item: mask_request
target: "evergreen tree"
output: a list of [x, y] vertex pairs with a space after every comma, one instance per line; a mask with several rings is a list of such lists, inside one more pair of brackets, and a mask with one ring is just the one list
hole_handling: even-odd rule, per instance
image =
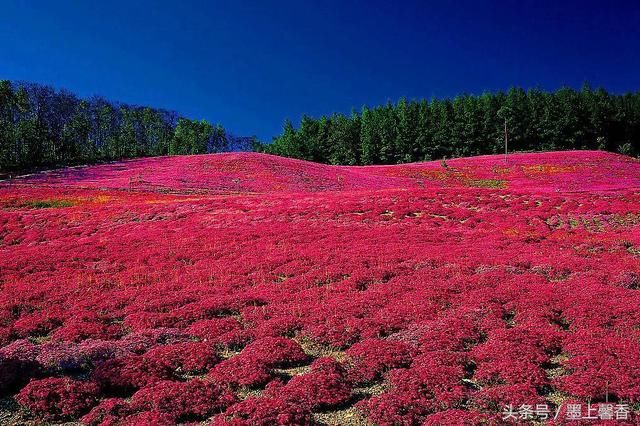
[[17, 163], [15, 148], [15, 126], [14, 122], [15, 98], [13, 87], [9, 81], [0, 81], [0, 171], [12, 169], [16, 167]]
[[[348, 118], [340, 114], [315, 119], [304, 116], [299, 131], [287, 122], [285, 134], [276, 138], [266, 151], [335, 164], [379, 164], [387, 164], [448, 157], [500, 153], [504, 151], [504, 124], [506, 119], [509, 136], [509, 151], [569, 149], [601, 149], [631, 153], [636, 156], [640, 151], [640, 93], [631, 93], [619, 96], [611, 95], [602, 89], [593, 90], [586, 82], [579, 92], [566, 87], [553, 92], [532, 89], [526, 92], [520, 88], [512, 88], [508, 92], [484, 93], [480, 96], [465, 95], [450, 99], [423, 100], [416, 102], [402, 98], [395, 104], [390, 103], [372, 108], [366, 107]], [[350, 140], [358, 141], [354, 146]]]
[[329, 153], [328, 163], [333, 164], [342, 164], [353, 165], [358, 163], [357, 152], [357, 145], [359, 142], [359, 137], [354, 131], [354, 122], [342, 114], [333, 114], [330, 119], [330, 129], [327, 138]]
[[416, 126], [416, 139], [414, 149], [415, 154], [414, 158], [416, 161], [427, 160], [431, 160], [433, 153], [431, 149], [433, 145], [433, 131], [432, 118], [430, 114], [429, 105], [426, 100], [422, 100], [416, 104], [417, 111]]
[[363, 107], [360, 123], [361, 153], [361, 163], [365, 165], [370, 164], [376, 164], [379, 162], [380, 154], [380, 136], [378, 132], [378, 127], [376, 121], [376, 116], [375, 112], [365, 107]]
[[398, 103], [396, 107], [396, 117], [395, 121], [397, 125], [395, 146], [394, 148], [395, 154], [394, 162], [399, 163], [404, 163], [413, 161], [415, 157], [414, 149], [416, 145], [417, 117], [416, 116], [417, 110], [408, 103], [404, 97]]

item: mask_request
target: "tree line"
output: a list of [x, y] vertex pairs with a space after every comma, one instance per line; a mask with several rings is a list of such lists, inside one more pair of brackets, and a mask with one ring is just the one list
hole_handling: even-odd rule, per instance
[[389, 164], [504, 152], [504, 124], [508, 127], [509, 149], [515, 151], [535, 151], [597, 149], [636, 155], [640, 153], [640, 92], [614, 95], [601, 88], [594, 90], [586, 82], [579, 91], [567, 87], [551, 92], [535, 89], [511, 88], [508, 92], [486, 93], [479, 96], [463, 95], [452, 99], [412, 100], [401, 99], [397, 102], [371, 108], [365, 107], [348, 115], [337, 113], [315, 119], [304, 115], [298, 129], [289, 121], [285, 122], [283, 132], [269, 144], [260, 145], [259, 149], [269, 153], [324, 163], [352, 165]]
[[180, 116], [174, 112], [161, 109], [117, 103], [95, 96], [89, 99], [82, 99], [68, 91], [37, 84], [2, 80], [0, 84], [0, 172], [8, 173], [68, 165], [83, 164], [145, 156], [196, 154], [251, 149], [255, 143], [254, 138], [242, 138], [231, 135], [220, 125], [213, 125], [205, 120], [193, 120]]
[[240, 150], [254, 150], [324, 163], [353, 165], [390, 164], [502, 152], [505, 122], [509, 133], [509, 149], [513, 151], [597, 149], [636, 155], [640, 154], [640, 93], [611, 94], [601, 88], [594, 90], [586, 83], [579, 91], [565, 87], [553, 92], [532, 89], [512, 88], [508, 92], [486, 93], [479, 96], [463, 95], [452, 99], [412, 100], [401, 99], [397, 102], [371, 108], [365, 107], [348, 115], [338, 113], [317, 118], [304, 115], [297, 129], [289, 120], [285, 122], [283, 132], [267, 144], [259, 144], [254, 137], [235, 137], [219, 125], [213, 125], [205, 120], [192, 120], [166, 110], [113, 102], [97, 96], [82, 99], [68, 91], [37, 84], [2, 80], [0, 84], [0, 174], [69, 165], [92, 163], [145, 156], [196, 154]]

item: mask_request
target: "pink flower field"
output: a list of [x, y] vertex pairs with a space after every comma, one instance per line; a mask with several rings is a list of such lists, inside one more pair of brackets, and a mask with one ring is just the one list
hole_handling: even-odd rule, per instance
[[[640, 161], [595, 150], [502, 156], [489, 156], [393, 166], [338, 167], [251, 153], [151, 158], [42, 173], [0, 184], [0, 424], [171, 425], [464, 425], [534, 423], [567, 424], [636, 424], [640, 399]], [[579, 403], [583, 420], [590, 407], [613, 406], [611, 419], [571, 421], [570, 414]], [[522, 416], [527, 407], [538, 410], [537, 417]], [[504, 415], [510, 405], [516, 416]]]

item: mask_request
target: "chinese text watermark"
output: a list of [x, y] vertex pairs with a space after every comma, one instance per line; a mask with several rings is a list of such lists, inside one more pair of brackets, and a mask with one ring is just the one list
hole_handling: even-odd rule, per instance
[[511, 404], [504, 406], [502, 413], [502, 420], [545, 420], [552, 419], [556, 420], [560, 419], [573, 420], [629, 420], [631, 416], [631, 412], [628, 404], [618, 403], [606, 403], [592, 404], [568, 403], [565, 405], [561, 405], [552, 410], [548, 404], [537, 404], [533, 405], [525, 404], [515, 407]]

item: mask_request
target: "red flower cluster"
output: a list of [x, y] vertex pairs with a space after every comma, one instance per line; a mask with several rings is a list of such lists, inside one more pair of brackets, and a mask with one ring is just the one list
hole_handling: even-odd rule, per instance
[[206, 372], [218, 362], [217, 354], [211, 346], [205, 343], [190, 342], [155, 347], [143, 355], [133, 355], [114, 358], [98, 364], [94, 372], [94, 379], [106, 389], [118, 391], [136, 389], [163, 380]]
[[334, 167], [256, 154], [234, 154], [144, 159], [44, 174], [0, 184], [0, 392], [28, 408], [34, 420], [79, 420], [88, 425], [141, 425], [207, 421], [217, 425], [312, 425], [315, 416], [358, 412], [374, 424], [498, 424], [503, 406], [544, 403], [555, 410], [558, 400], [639, 402], [640, 398], [640, 270], [637, 263], [640, 255], [640, 163], [626, 157], [596, 152], [570, 152], [492, 157], [379, 167]]
[[289, 339], [278, 337], [266, 337], [252, 343], [246, 347], [237, 355], [217, 365], [210, 373], [210, 377], [219, 382], [235, 386], [258, 386], [267, 383], [272, 377], [270, 369], [276, 367], [287, 367], [305, 362], [308, 358], [297, 343]]
[[75, 381], [68, 378], [46, 378], [39, 380], [33, 380], [21, 390], [16, 399], [19, 403], [43, 418], [56, 420], [72, 418], [76, 417], [95, 404], [99, 395], [99, 389], [96, 383]]
[[311, 366], [311, 370], [309, 373], [300, 375], [292, 378], [282, 390], [283, 393], [282, 398], [287, 401], [295, 403], [310, 410], [325, 409], [346, 403], [351, 397], [351, 388], [347, 379], [347, 374], [344, 368], [332, 358], [318, 358]]
[[88, 426], [108, 426], [115, 425], [123, 419], [131, 415], [132, 411], [128, 402], [121, 398], [108, 398], [103, 400], [88, 413], [81, 418], [82, 423]]
[[222, 415], [217, 416], [212, 422], [210, 426], [268, 426], [272, 425], [287, 426], [304, 426], [313, 424], [313, 417], [311, 411], [295, 404], [278, 398], [264, 397], [258, 398], [249, 398], [233, 406]]
[[352, 363], [350, 370], [350, 378], [353, 383], [364, 384], [370, 383], [381, 378], [382, 374], [391, 369], [400, 368], [405, 368], [411, 365], [415, 351], [411, 345], [401, 341], [367, 339], [352, 346], [346, 353]]
[[162, 381], [145, 387], [134, 394], [131, 403], [131, 408], [137, 411], [156, 411], [169, 413], [178, 418], [191, 417], [202, 418], [224, 409], [236, 401], [236, 396], [224, 387], [217, 383], [195, 379], [187, 382]]
[[417, 366], [410, 369], [403, 369], [393, 370], [389, 376], [393, 392], [386, 392], [381, 395], [359, 403], [359, 407], [368, 414], [369, 418], [377, 424], [384, 425], [413, 424], [418, 422], [429, 414], [437, 411], [461, 407], [467, 395], [466, 390], [461, 381], [465, 375], [462, 367], [445, 365], [438, 359], [421, 357]]
[[568, 360], [566, 366], [573, 374], [557, 378], [558, 387], [573, 395], [588, 398], [603, 400], [608, 396], [634, 402], [640, 401], [640, 345], [637, 338], [626, 338], [613, 335], [605, 331], [582, 331], [568, 338], [566, 349], [572, 355]]

